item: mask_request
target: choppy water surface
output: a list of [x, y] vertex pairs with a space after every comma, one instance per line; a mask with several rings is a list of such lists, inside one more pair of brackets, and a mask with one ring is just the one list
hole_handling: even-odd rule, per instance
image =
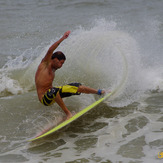
[[[1, 47], [0, 56], [0, 162], [36, 162], [40, 163], [45, 162], [58, 162], [75, 163], [80, 162], [84, 163], [88, 162], [115, 163], [119, 162], [132, 163], [144, 162], [149, 163], [161, 163], [163, 159], [162, 155], [163, 149], [163, 99], [163, 49], [162, 45], [163, 41], [163, 2], [159, 0], [149, 0], [129, 1], [125, 0], [103, 1], [73, 1], [51, 0], [47, 1], [5, 0], [0, 0], [0, 43]], [[66, 55], [67, 59], [62, 69], [57, 71], [54, 85], [61, 85], [73, 82], [80, 82], [85, 85], [96, 88], [115, 90], [115, 94], [106, 101], [98, 106], [88, 113], [60, 131], [34, 143], [28, 143], [27, 141], [49, 126], [56, 124], [64, 117], [64, 114], [56, 104], [50, 107], [45, 107], [39, 103], [34, 82], [34, 76], [38, 65], [45, 54], [49, 46], [59, 38], [67, 30], [71, 30], [71, 35], [59, 46], [58, 50], [62, 50]], [[67, 106], [72, 112], [78, 112], [99, 98], [97, 95], [86, 95], [82, 95], [64, 99]]]

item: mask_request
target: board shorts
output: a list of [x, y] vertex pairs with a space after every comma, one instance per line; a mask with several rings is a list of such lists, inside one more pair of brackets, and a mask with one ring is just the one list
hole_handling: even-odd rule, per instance
[[55, 87], [54, 87], [48, 90], [44, 95], [41, 101], [42, 104], [46, 106], [49, 106], [55, 102], [56, 95], [59, 93], [61, 97], [61, 98], [68, 97], [74, 95], [80, 95], [81, 93], [76, 91], [78, 90], [78, 89], [81, 84], [79, 83], [71, 83], [63, 86]]

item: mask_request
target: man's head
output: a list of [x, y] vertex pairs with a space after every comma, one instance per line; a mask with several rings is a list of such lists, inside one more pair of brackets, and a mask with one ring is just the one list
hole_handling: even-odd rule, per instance
[[53, 53], [51, 59], [55, 59], [56, 57], [59, 61], [62, 60], [66, 60], [66, 58], [64, 54], [60, 51], [56, 51], [58, 52]]
[[66, 59], [65, 55], [60, 51], [56, 51], [58, 52], [53, 53], [51, 58], [52, 62], [52, 67], [56, 70], [60, 68], [61, 68], [64, 63]]

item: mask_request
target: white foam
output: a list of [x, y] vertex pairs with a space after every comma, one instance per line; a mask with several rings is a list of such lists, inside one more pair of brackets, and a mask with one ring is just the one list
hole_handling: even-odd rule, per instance
[[22, 88], [18, 82], [19, 81], [17, 81], [13, 79], [12, 79], [5, 74], [0, 74], [0, 92], [4, 94], [4, 95], [9, 93], [10, 94], [17, 94], [22, 93], [24, 92]]
[[[118, 30], [116, 22], [112, 21], [109, 22], [104, 19], [96, 20], [93, 27], [88, 29], [85, 29], [81, 27], [73, 31], [68, 39], [67, 39], [56, 49], [64, 52], [67, 58], [63, 68], [57, 71], [54, 85], [61, 85], [73, 82], [80, 82], [85, 85], [96, 88], [102, 88], [114, 90], [118, 87], [111, 103], [112, 106], [125, 106], [139, 99], [144, 92], [149, 89], [162, 89], [162, 73], [159, 73], [161, 69], [148, 69], [142, 66], [141, 57], [142, 54], [139, 51], [139, 47], [135, 39], [127, 32]], [[26, 49], [23, 54], [14, 58], [11, 56], [1, 70], [0, 85], [0, 92], [6, 91], [12, 94], [16, 94], [21, 93], [35, 89], [35, 84], [34, 80], [36, 69], [47, 50], [58, 38], [56, 38], [47, 45], [43, 44], [33, 49]]]

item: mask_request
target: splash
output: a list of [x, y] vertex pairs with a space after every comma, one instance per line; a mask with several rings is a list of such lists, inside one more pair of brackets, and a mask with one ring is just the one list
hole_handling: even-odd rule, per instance
[[141, 73], [139, 73], [141, 68], [140, 60], [140, 56], [138, 46], [135, 40], [127, 33], [116, 29], [116, 23], [112, 22], [100, 21], [92, 28], [88, 30], [86, 29], [80, 28], [73, 32], [70, 39], [65, 43], [64, 47], [59, 47], [66, 53], [68, 60], [67, 58], [69, 64], [65, 64], [64, 69], [59, 75], [58, 82], [59, 83], [62, 77], [60, 74], [65, 74], [64, 75], [66, 79], [62, 80], [63, 84], [69, 82], [76, 80], [82, 83], [91, 87], [108, 89], [115, 90], [116, 88], [116, 94], [113, 96], [117, 97], [118, 103], [121, 105], [126, 105], [134, 101], [138, 94], [134, 94], [136, 90], [143, 89], [139, 79], [140, 79]]
[[[80, 27], [73, 31], [68, 39], [67, 39], [59, 46], [57, 50], [61, 50], [65, 54], [67, 59], [62, 69], [57, 70], [54, 85], [61, 85], [73, 82], [80, 82], [85, 85], [96, 88], [102, 88], [116, 91], [112, 105], [117, 106], [123, 106], [132, 103], [146, 91], [157, 87], [157, 85], [161, 86], [162, 78], [159, 73], [153, 72], [154, 76], [150, 77], [151, 76], [144, 77], [145, 75], [150, 74], [150, 70], [145, 67], [142, 62], [142, 55], [140, 51], [138, 43], [130, 33], [118, 29], [116, 22], [102, 19], [94, 21], [96, 22], [88, 29]], [[34, 77], [37, 67], [44, 56], [49, 46], [57, 40], [59, 39], [57, 38], [48, 45], [43, 44], [35, 49], [26, 50], [23, 54], [13, 59], [9, 59], [7, 63], [3, 67], [0, 72], [0, 91], [3, 95], [24, 93], [35, 89]], [[150, 82], [149, 77], [154, 79]], [[152, 86], [155, 82], [156, 86]]]
[[37, 63], [39, 63], [39, 59], [38, 54], [40, 54], [40, 50], [45, 49], [45, 47], [42, 47], [40, 46], [35, 49], [30, 49], [26, 50], [23, 54], [14, 58], [15, 57], [8, 57], [8, 60], [0, 70], [0, 90], [1, 96], [5, 96], [12, 95], [21, 94], [32, 90], [35, 89], [34, 81], [34, 77], [37, 66], [38, 66]]

